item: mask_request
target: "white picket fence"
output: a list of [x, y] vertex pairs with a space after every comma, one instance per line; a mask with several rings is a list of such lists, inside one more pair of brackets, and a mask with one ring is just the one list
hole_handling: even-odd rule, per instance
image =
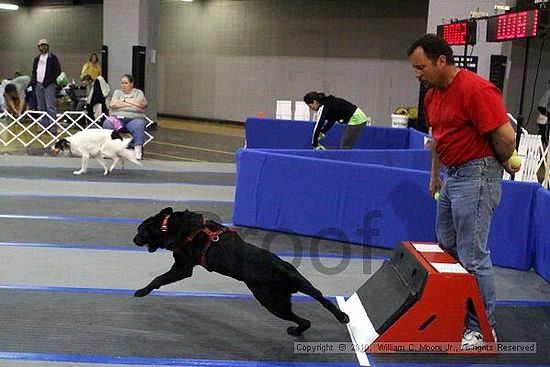
[[[544, 149], [540, 135], [529, 134], [528, 131], [522, 128], [522, 134], [520, 138], [520, 143], [518, 149], [518, 155], [521, 159], [522, 165], [519, 171], [514, 176], [515, 181], [530, 182], [539, 182], [538, 175], [539, 170], [543, 167], [544, 177], [541, 183], [545, 188], [550, 189], [550, 152], [548, 148]], [[510, 114], [508, 114], [509, 118], [515, 123], [517, 124], [516, 119]], [[505, 172], [503, 176], [504, 179], [510, 179], [510, 175]]]
[[[102, 114], [95, 119], [90, 118], [84, 111], [67, 111], [57, 116], [55, 121], [45, 111], [25, 111], [22, 115], [17, 118], [7, 112], [0, 112], [0, 144], [6, 147], [14, 148], [18, 146], [44, 148], [53, 146], [57, 139], [73, 135], [79, 131], [91, 128], [101, 128], [101, 122], [103, 117], [108, 117]], [[145, 130], [145, 136], [144, 145], [153, 140], [153, 136]], [[40, 122], [45, 117], [51, 121], [49, 127], [43, 127]], [[146, 117], [146, 128], [155, 123], [150, 118]], [[56, 127], [56, 134], [51, 133], [49, 130], [54, 124]]]

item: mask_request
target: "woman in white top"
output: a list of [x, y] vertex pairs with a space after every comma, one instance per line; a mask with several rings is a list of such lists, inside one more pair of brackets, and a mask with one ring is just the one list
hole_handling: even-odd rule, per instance
[[[134, 87], [134, 80], [132, 76], [128, 74], [124, 74], [121, 78], [121, 89], [115, 91], [112, 97], [110, 105], [110, 116], [117, 118], [125, 129], [129, 131], [133, 138], [134, 148], [137, 159], [142, 160], [142, 149], [144, 141], [145, 129], [146, 123], [144, 111], [147, 106], [147, 101], [142, 91]], [[115, 130], [115, 127], [110, 119], [106, 119], [103, 124], [103, 128]]]

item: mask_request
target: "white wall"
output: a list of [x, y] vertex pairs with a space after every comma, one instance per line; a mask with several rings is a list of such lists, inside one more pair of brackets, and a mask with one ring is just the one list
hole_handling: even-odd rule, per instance
[[158, 33], [159, 0], [105, 0], [103, 6], [104, 25], [103, 30], [103, 44], [109, 47], [109, 76], [108, 81], [112, 90], [120, 89], [120, 76], [124, 74], [132, 74], [132, 46], [146, 46], [145, 93], [149, 103], [146, 113], [150, 117], [155, 119], [157, 112], [157, 70], [156, 63], [151, 63], [151, 51], [156, 49]]
[[343, 97], [363, 108], [372, 118], [374, 125], [391, 125], [390, 113], [400, 105], [417, 105], [419, 85], [414, 77], [406, 56], [407, 47], [425, 32], [428, 0], [402, 1], [398, 0], [376, 1], [354, 0], [339, 1], [327, 0], [303, 1], [288, 0], [270, 1], [245, 0], [241, 1], [219, 0], [193, 3], [162, 2], [160, 7], [159, 72], [159, 113], [175, 115], [237, 121], [244, 121], [248, 116], [263, 112], [266, 117], [275, 117], [276, 99], [301, 100], [308, 91], [315, 90]]

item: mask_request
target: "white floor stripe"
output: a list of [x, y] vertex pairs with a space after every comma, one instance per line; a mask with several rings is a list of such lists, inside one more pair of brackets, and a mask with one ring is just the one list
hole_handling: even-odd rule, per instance
[[[0, 247], [0, 284], [5, 285], [59, 287], [137, 289], [147, 284], [155, 277], [167, 271], [173, 263], [172, 254], [166, 251], [150, 254], [145, 251], [119, 251], [60, 248]], [[319, 259], [309, 258], [294, 259], [289, 257], [282, 258], [297, 265], [299, 270], [310, 282], [321, 290], [325, 296], [336, 295], [351, 295], [364, 281], [361, 259], [352, 259], [344, 270], [337, 275], [321, 271], [317, 264]], [[161, 288], [164, 291], [222, 293], [250, 294], [250, 291], [243, 282], [215, 273], [206, 271], [201, 265], [194, 268], [192, 277]], [[333, 268], [341, 263], [341, 259], [320, 259], [327, 268]]]
[[[172, 172], [205, 172], [232, 173], [236, 172], [236, 164], [232, 163], [203, 162], [198, 163], [192, 162], [162, 161], [159, 160], [145, 159], [142, 166], [138, 166], [130, 164], [126, 167], [136, 170], [154, 170]], [[58, 167], [67, 168], [78, 168], [80, 164], [80, 158], [76, 157], [56, 157], [44, 156], [0, 155], [0, 166], [13, 167], [23, 167], [21, 166], [54, 168]], [[90, 160], [90, 168], [99, 169], [99, 164], [94, 160]]]
[[[356, 349], [355, 347], [356, 354], [358, 361], [361, 366], [369, 366], [371, 365], [367, 355], [365, 352], [360, 352], [357, 347]], [[342, 296], [336, 296], [336, 300], [340, 309], [345, 312], [347, 313], [346, 302]], [[348, 324], [347, 327], [350, 337], [351, 340], [354, 345], [358, 345], [354, 338], [351, 328], [350, 324]]]
[[52, 184], [52, 181], [35, 179], [30, 180], [22, 179], [14, 179], [2, 178], [0, 182], [0, 194], [23, 195], [32, 195], [38, 193], [44, 196], [52, 195], [61, 196], [92, 197], [96, 195], [103, 197], [132, 198], [167, 200], [197, 200], [230, 201], [234, 200], [235, 186], [200, 185], [184, 184], [141, 184], [105, 182], [100, 184], [93, 182], [59, 181]]

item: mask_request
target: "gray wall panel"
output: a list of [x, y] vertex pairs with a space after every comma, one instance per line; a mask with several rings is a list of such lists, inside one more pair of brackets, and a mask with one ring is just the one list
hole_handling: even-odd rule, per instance
[[275, 116], [276, 99], [300, 100], [308, 90], [319, 90], [341, 96], [363, 107], [377, 125], [389, 125], [391, 111], [399, 105], [417, 105], [418, 87], [405, 54], [406, 47], [426, 31], [427, 0], [404, 1], [328, 0], [304, 1], [282, 0], [272, 1], [262, 0], [238, 1], [218, 0], [187, 3], [165, 1], [161, 3], [159, 49], [159, 84], [169, 92], [159, 91], [159, 113], [240, 121], [261, 111], [266, 116]]
[[103, 21], [101, 5], [83, 5], [83, 6], [22, 8], [16, 12], [0, 12], [0, 23], [2, 32], [0, 32], [0, 78], [10, 77], [15, 71], [30, 74], [32, 70], [32, 60], [38, 54], [37, 41], [41, 38], [47, 38], [50, 43], [50, 50], [58, 56], [63, 70], [69, 78], [79, 79], [82, 66], [93, 52], [100, 54], [102, 41], [102, 31]]

